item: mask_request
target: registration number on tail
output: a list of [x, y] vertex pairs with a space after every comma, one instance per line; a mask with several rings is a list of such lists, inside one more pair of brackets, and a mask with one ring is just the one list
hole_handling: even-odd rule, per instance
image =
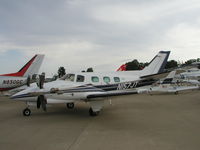
[[23, 80], [3, 80], [3, 84], [22, 84], [23, 82]]

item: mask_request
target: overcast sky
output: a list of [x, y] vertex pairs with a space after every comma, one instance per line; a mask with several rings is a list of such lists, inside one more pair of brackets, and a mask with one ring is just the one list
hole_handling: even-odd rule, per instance
[[45, 54], [45, 59], [41, 69], [49, 75], [56, 73], [59, 66], [64, 66], [67, 71], [78, 71], [92, 67], [97, 71], [115, 71], [121, 64], [134, 59], [145, 62], [149, 61], [161, 50], [170, 50], [171, 54], [169, 59], [175, 59], [180, 61], [184, 61], [188, 59], [200, 57], [200, 0], [174, 0], [169, 2], [169, 0], [90, 0], [0, 0], [0, 73], [6, 73], [18, 71], [31, 57], [37, 53]]

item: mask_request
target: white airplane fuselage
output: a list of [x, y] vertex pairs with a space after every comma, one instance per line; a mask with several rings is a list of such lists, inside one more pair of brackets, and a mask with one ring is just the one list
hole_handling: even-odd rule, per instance
[[[123, 83], [127, 83], [130, 81], [136, 81], [135, 84], [137, 84], [137, 83], [140, 79], [139, 75], [135, 75], [140, 73], [138, 72], [140, 71], [128, 71], [124, 72], [120, 72], [102, 73], [84, 72], [86, 73], [71, 73], [64, 76], [69, 77], [67, 78], [62, 78], [55, 81], [49, 82], [44, 84], [44, 88], [43, 89], [39, 89], [39, 87], [35, 84], [37, 83], [32, 83], [30, 87], [28, 87], [24, 90], [19, 93], [18, 94], [18, 95], [22, 95], [26, 93], [32, 93], [37, 92], [35, 93], [42, 92], [40, 93], [51, 91], [52, 89], [63, 90], [71, 88], [89, 84], [101, 86], [107, 85], [117, 84], [121, 82]], [[61, 102], [65, 101], [67, 102], [75, 100], [75, 101], [80, 100], [85, 100], [90, 92], [87, 92], [83, 91], [85, 92], [80, 92], [60, 93], [52, 93], [46, 94], [47, 102], [51, 103], [58, 102], [58, 100], [61, 100]], [[118, 88], [118, 90], [123, 90], [129, 88], [128, 85], [122, 84]], [[28, 98], [30, 100], [28, 101], [36, 102], [37, 100], [37, 96], [33, 96]], [[25, 98], [19, 98], [19, 100], [26, 101], [27, 97], [23, 97]], [[73, 75], [73, 79], [70, 79], [69, 75]], [[80, 81], [80, 77], [84, 77], [84, 80]], [[134, 76], [132, 75], [130, 74], [134, 74]], [[98, 82], [97, 80], [93, 79], [98, 79]], [[109, 82], [106, 80], [110, 80]]]
[[196, 70], [189, 70], [188, 72], [184, 72], [179, 75], [183, 78], [200, 78], [200, 70], [198, 69]]
[[[67, 103], [67, 107], [72, 108], [69, 104], [74, 102], [79, 101], [89, 102], [91, 106], [89, 110], [90, 115], [96, 115], [102, 109], [103, 105], [104, 99], [115, 96], [133, 94], [138, 94], [136, 88], [148, 85], [150, 85], [155, 82], [150, 76], [163, 72], [165, 66], [167, 62], [168, 57], [171, 51], [160, 51], [152, 60], [147, 67], [146, 66], [143, 70], [137, 71], [109, 72], [101, 73], [92, 72], [70, 73], [58, 80], [46, 83], [43, 84], [42, 76], [40, 76], [40, 81], [36, 84], [31, 84], [31, 86], [26, 88], [23, 90], [11, 96], [12, 99], [17, 100], [26, 101], [29, 107], [28, 103], [32, 103], [36, 104], [38, 108], [42, 107], [45, 112], [46, 110], [46, 104], [55, 103]], [[23, 112], [24, 116], [29, 116], [31, 112], [27, 107]]]

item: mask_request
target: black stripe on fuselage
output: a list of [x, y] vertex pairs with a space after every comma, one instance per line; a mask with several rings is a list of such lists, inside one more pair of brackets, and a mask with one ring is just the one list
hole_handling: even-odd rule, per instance
[[[123, 92], [123, 94], [122, 95], [120, 91], [118, 94], [117, 90], [124, 90], [133, 89], [144, 86], [150, 85], [156, 82], [155, 80], [141, 80], [137, 81], [133, 81], [120, 83], [114, 84], [101, 85], [97, 85], [91, 86], [92, 85], [81, 86], [69, 89], [56, 91], [51, 93], [49, 90], [49, 92], [41, 93], [41, 95], [49, 94], [56, 93], [54, 94], [59, 94], [60, 91], [62, 94], [66, 93], [70, 93], [87, 92], [107, 92], [105, 93], [109, 94], [108, 96], [126, 95], [126, 93], [130, 94], [132, 92]], [[34, 97], [38, 95], [33, 95], [29, 93], [28, 94], [24, 94], [11, 97], [12, 99], [19, 98], [23, 98]], [[109, 92], [110, 91], [116, 91], [113, 95], [113, 93], [106, 93]], [[135, 91], [131, 91], [134, 93], [135, 93]]]
[[173, 80], [173, 78], [165, 78], [167, 79], [163, 80], [162, 84], [171, 84]]
[[112, 93], [108, 93], [108, 92], [100, 94], [92, 94], [87, 96], [87, 99], [96, 98], [100, 98], [114, 96], [130, 95], [131, 94], [137, 94], [137, 91], [130, 91], [132, 92], [128, 91], [130, 92], [126, 92]]
[[156, 80], [150, 79], [149, 80], [145, 80], [133, 81], [120, 83], [114, 84], [100, 85], [96, 85], [93, 87], [104, 90], [105, 91], [109, 91], [118, 90], [119, 87], [126, 89], [132, 89], [144, 86], [150, 85], [156, 82]]

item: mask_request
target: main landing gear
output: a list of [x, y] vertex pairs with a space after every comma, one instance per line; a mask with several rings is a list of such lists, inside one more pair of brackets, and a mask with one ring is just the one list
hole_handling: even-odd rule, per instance
[[98, 116], [100, 112], [101, 111], [93, 111], [93, 109], [91, 107], [89, 110], [89, 115], [92, 116]]
[[68, 109], [73, 109], [75, 105], [73, 104], [75, 103], [68, 103], [66, 104]]
[[29, 108], [25, 108], [23, 111], [23, 115], [26, 116], [30, 116], [31, 114], [31, 110]]
[[179, 94], [178, 93], [178, 91], [174, 92], [175, 95]]
[[[101, 107], [97, 108], [99, 107], [94, 108], [96, 107], [90, 107], [89, 111], [89, 115], [92, 116], [98, 116], [101, 110]], [[31, 111], [28, 107], [23, 110], [23, 115], [26, 116], [30, 116], [31, 115]], [[75, 105], [73, 102], [71, 103], [67, 103], [66, 105], [68, 109], [73, 109]]]

